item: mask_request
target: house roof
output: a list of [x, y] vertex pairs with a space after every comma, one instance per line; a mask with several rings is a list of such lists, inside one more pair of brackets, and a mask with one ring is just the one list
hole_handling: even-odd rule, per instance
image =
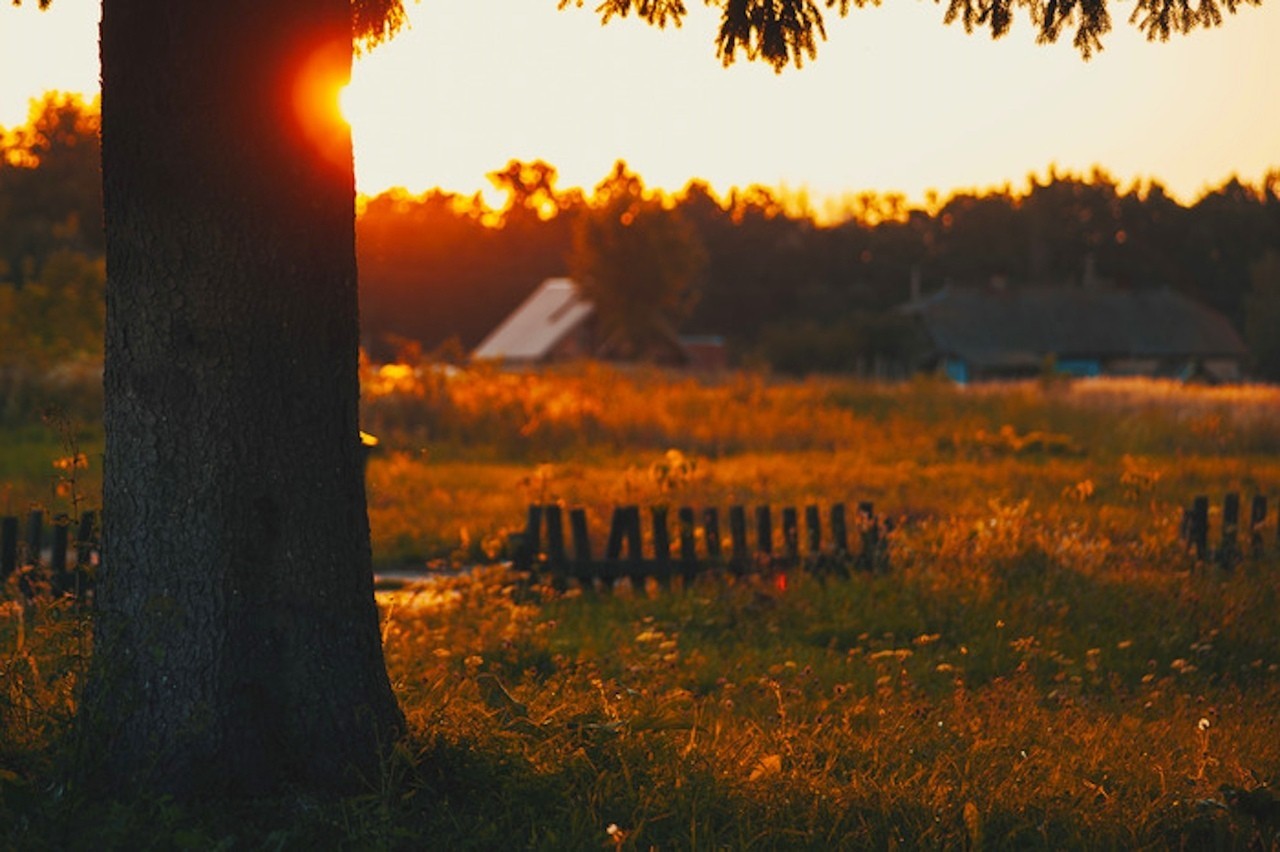
[[992, 367], [1037, 366], [1051, 353], [1057, 358], [1184, 357], [1242, 357], [1247, 350], [1238, 334], [1224, 316], [1171, 290], [1126, 290], [1058, 287], [1035, 287], [1003, 289], [951, 286], [905, 307], [906, 311], [920, 315], [937, 351], [962, 357], [976, 365]]
[[547, 355], [562, 339], [590, 316], [594, 309], [590, 303], [581, 299], [574, 281], [566, 278], [546, 279], [526, 300], [481, 342], [473, 352], [473, 357], [479, 359], [499, 359], [511, 361], [536, 361]]

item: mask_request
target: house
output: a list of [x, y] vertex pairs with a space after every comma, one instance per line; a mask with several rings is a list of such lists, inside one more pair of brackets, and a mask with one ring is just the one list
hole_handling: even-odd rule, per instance
[[1201, 378], [1218, 381], [1238, 381], [1247, 349], [1236, 331], [1222, 315], [1169, 289], [1124, 290], [1101, 287], [985, 287], [949, 286], [904, 305], [899, 311], [917, 317], [930, 349], [929, 362], [957, 382], [1038, 375], [1050, 367], [1060, 373], [1077, 376], [1128, 375]]
[[510, 363], [547, 363], [588, 357], [594, 352], [593, 305], [581, 298], [573, 281], [564, 277], [546, 280], [488, 335], [471, 354], [474, 359], [500, 360]]
[[[627, 341], [617, 334], [607, 337], [601, 335], [593, 304], [583, 297], [574, 281], [566, 277], [546, 280], [489, 334], [473, 351], [472, 358], [480, 360], [498, 360], [515, 365], [547, 364], [587, 358], [626, 360], [636, 357]], [[726, 366], [724, 339], [713, 336], [680, 337], [664, 325], [643, 355], [645, 360], [703, 371], [715, 371]]]

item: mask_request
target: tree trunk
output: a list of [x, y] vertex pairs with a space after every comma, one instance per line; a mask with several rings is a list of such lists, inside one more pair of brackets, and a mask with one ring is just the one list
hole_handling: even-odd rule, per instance
[[380, 753], [397, 734], [402, 722], [386, 677], [373, 593], [363, 475], [358, 446], [358, 328], [354, 233], [354, 184], [349, 130], [336, 111], [336, 90], [350, 75], [350, 0], [222, 0], [215, 2], [104, 0], [101, 26], [104, 202], [108, 268], [105, 405], [104, 559], [97, 594], [94, 654], [80, 718], [94, 781], [193, 794], [258, 793], [295, 785], [314, 790], [342, 790], [377, 772]]

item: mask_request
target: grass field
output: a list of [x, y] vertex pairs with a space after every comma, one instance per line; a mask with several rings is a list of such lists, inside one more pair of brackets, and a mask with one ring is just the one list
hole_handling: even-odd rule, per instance
[[[69, 602], [25, 602], [10, 590], [0, 605], [0, 838], [16, 847], [709, 849], [836, 848], [1277, 848], [1280, 843], [1280, 569], [1274, 510], [1280, 479], [1280, 390], [1187, 388], [1155, 382], [1043, 383], [960, 389], [929, 381], [891, 387], [829, 379], [795, 383], [742, 374], [709, 384], [595, 367], [531, 377], [482, 371], [454, 375], [403, 366], [366, 372], [365, 427], [383, 441], [369, 468], [370, 514], [380, 566], [500, 560], [530, 501], [583, 505], [599, 531], [618, 501], [723, 506], [870, 500], [900, 523], [889, 545], [892, 571], [837, 580], [706, 575], [688, 587], [558, 591], [494, 565], [424, 587], [381, 594], [385, 657], [411, 732], [364, 796], [329, 804], [298, 797], [267, 803], [89, 802], [58, 780], [90, 626]], [[1177, 538], [1181, 507], [1197, 492], [1219, 497], [1230, 489], [1271, 498], [1265, 554], [1226, 571], [1193, 561]], [[14, 506], [55, 493], [66, 441], [32, 427], [0, 449], [5, 499]], [[89, 462], [76, 483], [93, 502], [100, 447], [91, 427], [77, 435]]]

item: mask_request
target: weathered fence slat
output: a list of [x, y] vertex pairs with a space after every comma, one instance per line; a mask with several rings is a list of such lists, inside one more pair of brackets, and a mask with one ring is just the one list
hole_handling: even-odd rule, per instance
[[78, 569], [90, 565], [92, 551], [94, 546], [95, 514], [90, 511], [86, 511], [80, 516], [75, 542], [77, 555], [76, 560]]
[[625, 507], [625, 536], [628, 550], [629, 562], [635, 565], [643, 560], [641, 523], [639, 507], [634, 505]]
[[849, 548], [845, 504], [836, 502], [830, 509], [830, 523], [834, 548], [837, 558], [841, 558], [849, 553]]
[[39, 565], [43, 540], [43, 522], [44, 514], [42, 509], [32, 509], [28, 516], [26, 543], [27, 547], [25, 557], [25, 565]]
[[718, 563], [722, 558], [722, 548], [718, 509], [714, 507], [706, 507], [703, 512], [704, 541], [708, 560]]
[[625, 513], [622, 507], [615, 507], [611, 517], [610, 530], [606, 545], [605, 556], [606, 561], [615, 561], [619, 559], [621, 554], [624, 533], [623, 528], [625, 523], [624, 518]]
[[7, 579], [17, 568], [19, 520], [17, 517], [4, 517], [0, 523], [0, 581]]
[[1239, 535], [1240, 497], [1238, 493], [1232, 492], [1224, 495], [1222, 515], [1221, 543], [1218, 553], [1218, 561], [1222, 568], [1232, 568], [1239, 559]]
[[559, 505], [553, 504], [544, 507], [544, 515], [546, 526], [548, 560], [553, 569], [562, 570], [567, 563], [562, 510]]
[[880, 530], [878, 521], [875, 516], [873, 502], [859, 502], [858, 509], [858, 521], [861, 534], [861, 549], [855, 565], [859, 570], [868, 571], [874, 570], [878, 567], [880, 546]]
[[807, 551], [811, 561], [816, 561], [821, 554], [821, 529], [819, 509], [816, 505], [809, 504], [805, 508], [805, 527], [807, 535]]
[[592, 556], [585, 510], [578, 508], [570, 510], [569, 517], [574, 554], [575, 574], [581, 579], [589, 575]]
[[1207, 496], [1199, 495], [1194, 498], [1188, 522], [1188, 532], [1190, 544], [1199, 560], [1204, 560], [1208, 553], [1208, 520], [1209, 500]]
[[747, 528], [745, 508], [739, 504], [730, 507], [729, 511], [732, 551], [731, 566], [735, 573], [740, 574], [746, 570], [749, 560], [747, 537]]
[[696, 569], [697, 558], [696, 547], [695, 514], [692, 507], [685, 506], [678, 509], [678, 516], [681, 562], [686, 580], [690, 579]]
[[[641, 583], [650, 577], [667, 586], [677, 573], [691, 584], [698, 571], [725, 565], [718, 509], [711, 507], [699, 512], [688, 505], [677, 508], [678, 565], [670, 522], [670, 508], [664, 505], [650, 506], [648, 513], [652, 529], [652, 556], [646, 554], [640, 505], [614, 507], [603, 559], [594, 559], [585, 509], [533, 504], [528, 507], [527, 527], [520, 537], [513, 560], [517, 566], [546, 572], [558, 587], [571, 578], [592, 586], [599, 582], [609, 589], [613, 581], [625, 578]], [[775, 559], [771, 505], [756, 506], [756, 550], [749, 548], [746, 510], [741, 504], [728, 507], [732, 548], [728, 566], [739, 575], [762, 568], [784, 570], [805, 566], [816, 572], [838, 572], [848, 577], [847, 553], [839, 548], [847, 543], [843, 503], [832, 506], [830, 513], [835, 555], [823, 550], [822, 516], [817, 505], [804, 506], [805, 545], [801, 549], [801, 517], [796, 507], [781, 508], [782, 555]], [[884, 567], [884, 528], [868, 502], [858, 505], [863, 552], [859, 554], [859, 565], [869, 568]], [[59, 515], [56, 524], [64, 543], [55, 547], [55, 564], [65, 564], [70, 519]], [[87, 515], [81, 519], [82, 538], [92, 529], [93, 518]], [[706, 559], [699, 558], [698, 526], [700, 516]], [[571, 542], [566, 542], [564, 522], [567, 513]], [[15, 527], [17, 518], [6, 526]]]
[[514, 566], [519, 570], [530, 570], [539, 557], [541, 550], [541, 532], [543, 509], [542, 505], [530, 505], [528, 508], [526, 526], [514, 555]]
[[772, 556], [773, 550], [771, 508], [767, 505], [757, 506], [756, 513], [757, 537], [758, 544], [757, 549], [759, 553], [766, 557]]
[[653, 532], [654, 554], [658, 569], [658, 581], [665, 585], [670, 582], [671, 572], [670, 536], [668, 526], [668, 511], [666, 506], [653, 506], [650, 511]]
[[50, 570], [57, 573], [66, 573], [68, 566], [68, 549], [70, 526], [70, 518], [64, 514], [59, 514], [54, 518], [53, 537]]
[[795, 507], [784, 507], [782, 513], [782, 525], [784, 557], [788, 565], [793, 565], [798, 561], [799, 555], [798, 515]]
[[1251, 503], [1250, 520], [1250, 547], [1251, 553], [1255, 558], [1261, 556], [1264, 548], [1262, 529], [1265, 524], [1267, 513], [1267, 497], [1260, 495], [1255, 495]]

